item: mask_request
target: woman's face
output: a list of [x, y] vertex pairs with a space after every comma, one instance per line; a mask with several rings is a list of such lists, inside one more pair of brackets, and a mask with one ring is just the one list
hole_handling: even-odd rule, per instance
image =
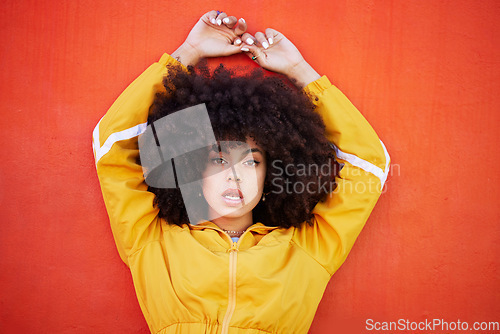
[[215, 219], [220, 217], [237, 218], [250, 214], [261, 198], [264, 185], [266, 170], [265, 152], [257, 145], [253, 139], [248, 138], [245, 143], [234, 144], [238, 142], [220, 142], [220, 150], [216, 147], [212, 148], [208, 156], [208, 163], [203, 175], [203, 182], [202, 186], [204, 196], [209, 206], [209, 219]]

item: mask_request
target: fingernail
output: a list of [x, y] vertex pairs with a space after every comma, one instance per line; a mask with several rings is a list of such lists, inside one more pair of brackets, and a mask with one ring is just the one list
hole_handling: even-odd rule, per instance
[[246, 21], [242, 18], [240, 18], [240, 21], [245, 23]]
[[246, 43], [250, 45], [252, 45], [254, 43], [253, 39], [249, 38], [247, 38]]
[[269, 42], [269, 44], [271, 44], [272, 46], [273, 42], [273, 38], [268, 38]]
[[262, 45], [266, 50], [269, 46], [270, 45], [266, 42], [263, 42]]
[[225, 18], [224, 17], [223, 22], [227, 24], [228, 22], [229, 24], [229, 18]]
[[235, 45], [237, 45], [241, 44], [241, 40], [240, 39], [236, 39], [235, 41]]
[[244, 47], [240, 49], [242, 50], [240, 51], [245, 51], [246, 52], [250, 51], [248, 48]]
[[216, 22], [214, 18], [213, 18], [210, 20], [212, 24], [216, 24]]
[[219, 18], [217, 21], [218, 26], [219, 25], [220, 26], [222, 22]]

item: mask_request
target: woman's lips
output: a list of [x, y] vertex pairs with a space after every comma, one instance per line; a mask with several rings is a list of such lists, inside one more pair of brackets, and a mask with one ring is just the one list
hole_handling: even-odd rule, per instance
[[243, 196], [242, 192], [238, 189], [228, 189], [223, 192], [222, 197], [225, 203], [229, 206], [238, 206], [242, 204], [243, 202]]

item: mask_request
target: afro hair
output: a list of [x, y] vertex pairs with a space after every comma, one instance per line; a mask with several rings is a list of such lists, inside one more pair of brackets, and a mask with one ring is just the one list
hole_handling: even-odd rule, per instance
[[[285, 228], [298, 227], [305, 223], [311, 223], [313, 207], [331, 191], [338, 165], [333, 158], [330, 144], [325, 137], [325, 128], [322, 119], [314, 110], [315, 106], [310, 97], [279, 75], [268, 75], [261, 68], [243, 72], [229, 69], [221, 64], [212, 72], [206, 63], [193, 67], [169, 66], [168, 73], [163, 82], [165, 89], [157, 94], [149, 113], [148, 124], [185, 108], [204, 103], [207, 109], [216, 140], [246, 141], [250, 137], [265, 151], [267, 163], [266, 179], [264, 187], [265, 201], [261, 201], [253, 210], [253, 220], [268, 226], [277, 226]], [[156, 188], [149, 186], [149, 190], [155, 194], [154, 204], [159, 208], [159, 217], [164, 219], [169, 223], [181, 226], [190, 223], [181, 192], [178, 188]], [[328, 187], [320, 186], [328, 183]]]

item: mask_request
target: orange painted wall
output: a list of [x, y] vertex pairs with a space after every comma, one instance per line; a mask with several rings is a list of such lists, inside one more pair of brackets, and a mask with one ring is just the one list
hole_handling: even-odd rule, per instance
[[[499, 30], [500, 2], [493, 0], [295, 1], [228, 1], [66, 0], [57, 1], [27, 0], [4, 0], [0, 6], [0, 99], [1, 103], [0, 198], [0, 333], [148, 333], [147, 327], [139, 308], [127, 268], [120, 261], [114, 245], [94, 168], [90, 137], [96, 123], [126, 85], [164, 52], [171, 52], [181, 43], [198, 17], [209, 9], [222, 9], [248, 20], [250, 33], [271, 26], [285, 33], [319, 72], [327, 75], [345, 92], [373, 125], [391, 153], [394, 166], [385, 192], [345, 265], [340, 269], [327, 288], [310, 333], [363, 333], [366, 318], [390, 322], [402, 318], [414, 321], [437, 318], [452, 321], [499, 321], [500, 307], [500, 172]], [[238, 57], [232, 62], [252, 64], [246, 57]]]

